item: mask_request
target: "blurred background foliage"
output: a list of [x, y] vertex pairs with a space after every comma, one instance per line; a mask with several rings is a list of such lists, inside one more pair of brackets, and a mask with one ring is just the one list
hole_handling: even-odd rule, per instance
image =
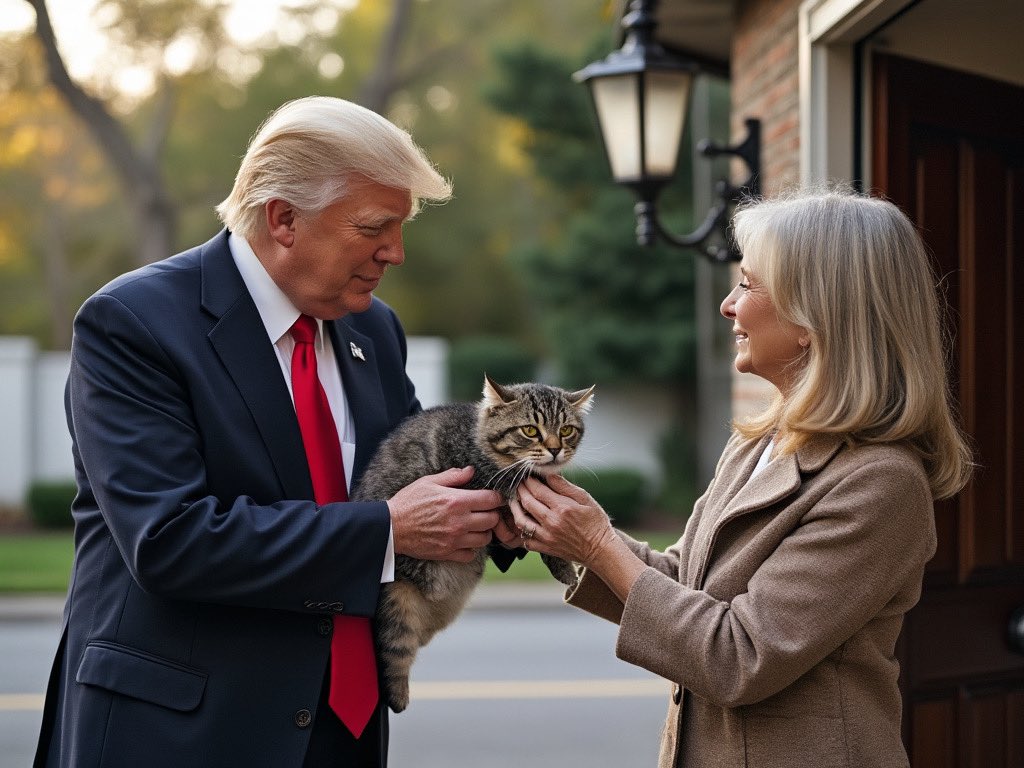
[[[407, 129], [454, 185], [455, 198], [446, 205], [425, 210], [406, 230], [407, 262], [388, 276], [378, 294], [397, 309], [409, 334], [445, 336], [453, 344], [453, 366], [467, 371], [467, 398], [479, 392], [481, 367], [490, 364], [529, 374], [540, 369], [567, 386], [655, 381], [678, 393], [680, 413], [666, 415], [666, 423], [692, 423], [685, 414], [693, 406], [695, 345], [693, 259], [659, 248], [643, 249], [634, 244], [631, 195], [612, 184], [584, 88], [571, 80], [571, 73], [619, 45], [612, 0], [364, 0], [285, 3], [280, 22], [258, 39], [240, 42], [227, 35], [227, 0], [97, 0], [94, 16], [106, 33], [104, 53], [88, 77], [61, 77], [61, 62], [47, 34], [51, 12], [43, 0], [2, 0], [35, 8], [38, 24], [0, 37], [0, 318], [0, 333], [32, 336], [45, 348], [67, 348], [74, 311], [86, 297], [118, 273], [206, 240], [220, 229], [213, 208], [228, 192], [249, 138], [269, 112], [285, 100], [311, 94], [333, 95], [363, 103]], [[689, 191], [683, 182], [663, 193], [663, 212], [689, 211]], [[668, 214], [666, 223], [678, 232], [690, 229], [690, 221]], [[690, 178], [685, 151], [678, 179]]]

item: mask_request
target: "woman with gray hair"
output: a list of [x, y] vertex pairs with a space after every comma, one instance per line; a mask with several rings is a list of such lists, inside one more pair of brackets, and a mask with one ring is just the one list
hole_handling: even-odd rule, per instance
[[586, 492], [561, 478], [526, 482], [513, 509], [517, 532], [499, 525], [501, 540], [580, 563], [580, 581], [566, 593], [569, 603], [620, 624], [616, 655], [673, 682], [659, 766], [768, 766], [791, 768], [906, 767], [895, 646], [905, 614], [919, 599], [924, 570], [937, 545], [932, 501], [954, 495], [968, 482], [971, 456], [950, 404], [934, 275], [920, 237], [906, 216], [886, 200], [834, 192], [748, 203], [734, 217], [742, 278], [720, 306], [736, 337], [735, 367], [771, 382], [775, 398], [763, 413], [736, 424], [707, 492], [698, 500], [680, 540], [663, 554], [613, 528], [608, 516]]

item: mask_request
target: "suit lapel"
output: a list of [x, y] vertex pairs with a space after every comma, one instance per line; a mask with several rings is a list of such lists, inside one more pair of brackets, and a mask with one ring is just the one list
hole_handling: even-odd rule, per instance
[[372, 339], [352, 329], [348, 315], [340, 320], [324, 324], [331, 336], [356, 436], [356, 453], [352, 479], [353, 485], [361, 475], [372, 455], [373, 450], [388, 428], [386, 407]]
[[286, 498], [313, 498], [313, 492], [301, 438], [291, 401], [274, 348], [267, 337], [262, 320], [235, 266], [228, 247], [226, 231], [204, 245], [201, 259], [203, 308], [218, 320], [208, 335], [212, 346], [248, 407], [272, 462]]

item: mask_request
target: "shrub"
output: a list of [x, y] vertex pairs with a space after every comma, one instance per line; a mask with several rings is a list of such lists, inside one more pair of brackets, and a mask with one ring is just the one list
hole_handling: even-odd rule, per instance
[[71, 481], [36, 481], [30, 486], [27, 496], [27, 505], [30, 517], [36, 526], [43, 528], [69, 528], [73, 526], [73, 519], [71, 515], [71, 506], [77, 491], [75, 483]]
[[592, 472], [584, 470], [568, 471], [565, 476], [572, 482], [587, 490], [609, 515], [617, 528], [626, 528], [636, 525], [642, 513], [648, 505], [651, 497], [650, 482], [640, 471], [621, 468], [598, 469]]
[[448, 372], [449, 392], [454, 400], [465, 401], [477, 401], [480, 397], [485, 372], [499, 384], [509, 384], [534, 380], [537, 365], [535, 358], [523, 344], [513, 339], [501, 337], [476, 336], [460, 339], [451, 344], [448, 360]]
[[664, 472], [664, 481], [658, 498], [656, 502], [662, 512], [673, 518], [684, 520], [688, 518], [699, 495], [696, 486], [696, 473], [697, 461], [695, 440], [692, 430], [681, 429], [678, 425], [672, 425], [662, 436], [659, 442], [659, 456]]

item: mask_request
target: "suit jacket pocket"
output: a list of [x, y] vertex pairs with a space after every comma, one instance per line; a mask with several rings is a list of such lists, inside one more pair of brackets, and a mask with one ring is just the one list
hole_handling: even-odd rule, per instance
[[199, 704], [204, 692], [208, 675], [201, 670], [164, 659], [131, 647], [105, 641], [94, 641], [88, 644], [77, 672], [76, 679], [78, 683], [97, 686], [113, 692], [183, 712], [193, 711]]

